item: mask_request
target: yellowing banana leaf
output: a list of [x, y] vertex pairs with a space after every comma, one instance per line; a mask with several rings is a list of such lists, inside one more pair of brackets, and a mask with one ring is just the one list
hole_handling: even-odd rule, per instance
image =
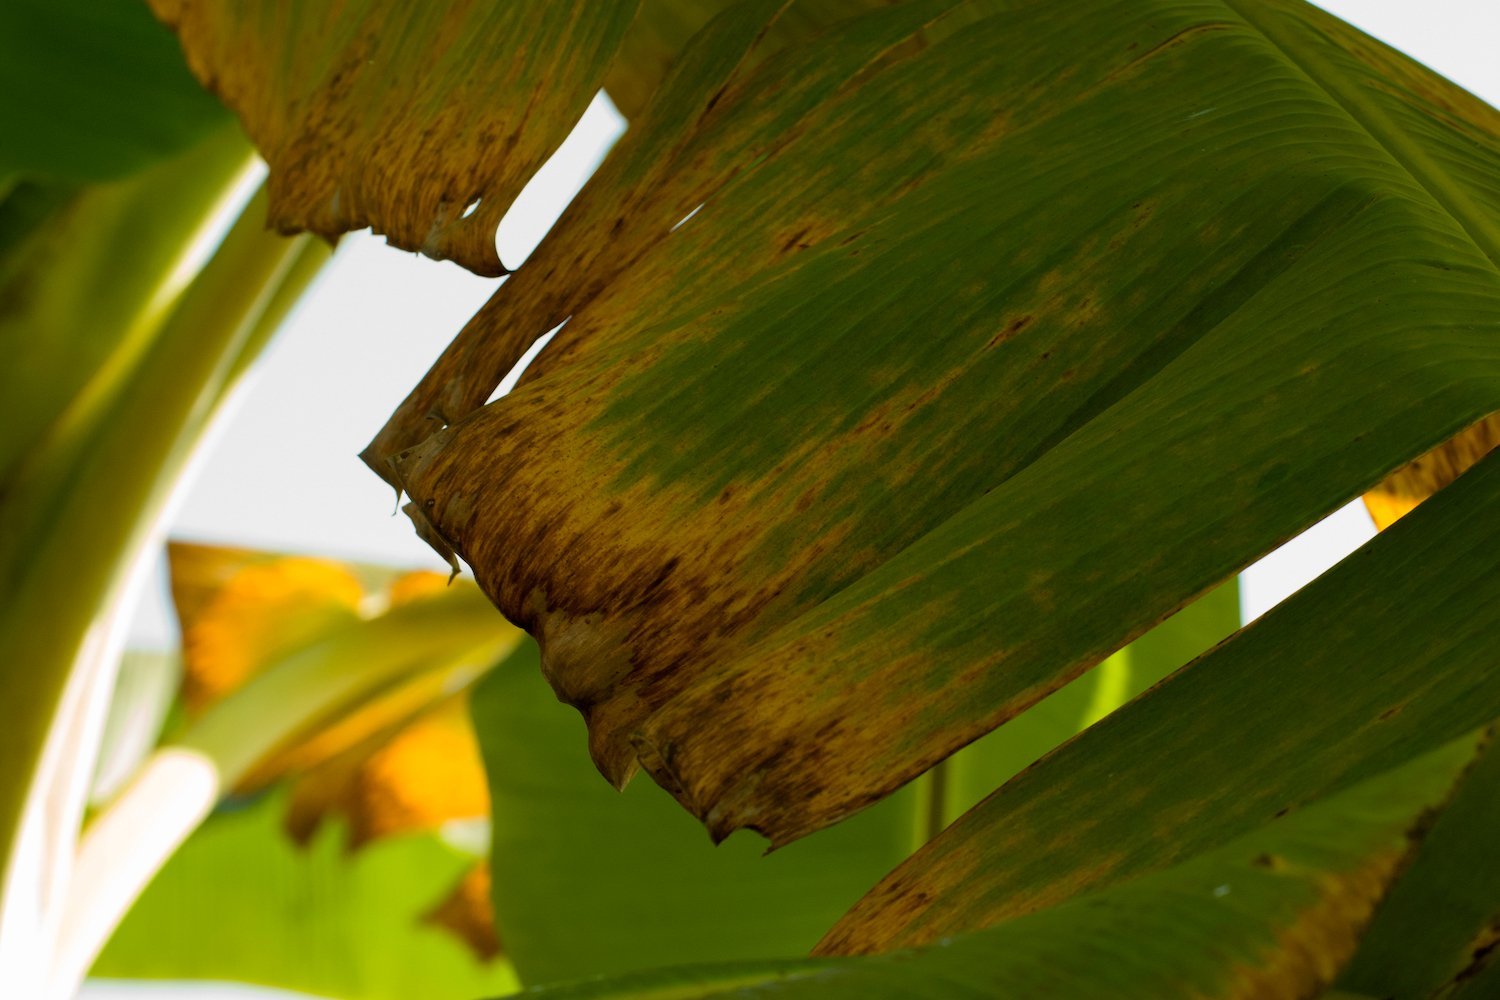
[[[1299, 0], [1088, 0], [1070, 5], [907, 3], [839, 24], [815, 40], [757, 57], [779, 2], [733, 6], [694, 37], [648, 108], [533, 256], [464, 330], [365, 453], [369, 462], [409, 494], [421, 529], [463, 557], [500, 608], [539, 639], [548, 680], [587, 716], [594, 760], [618, 784], [641, 764], [719, 837], [748, 826], [781, 845], [858, 810], [1020, 712], [1251, 561], [1500, 405], [1500, 115], [1459, 89]], [[534, 338], [567, 321], [512, 394], [485, 406], [497, 381]]]
[[1409, 512], [1418, 504], [1449, 484], [1481, 458], [1500, 445], [1500, 413], [1481, 421], [1403, 467], [1384, 480], [1363, 499], [1378, 529], [1384, 529]]
[[409, 3], [404, 0], [364, 0], [332, 6], [284, 0], [234, 4], [225, 0], [152, 0], [151, 8], [179, 33], [191, 68], [240, 118], [270, 167], [271, 222], [283, 232], [311, 231], [331, 240], [344, 232], [370, 226], [396, 246], [455, 261], [483, 275], [505, 273], [493, 243], [500, 219], [532, 174], [561, 142], [593, 97], [640, 0], [512, 0], [502, 3]]
[[577, 714], [556, 700], [539, 673], [536, 646], [530, 642], [489, 675], [475, 691], [473, 709], [493, 801], [491, 863], [496, 927], [507, 957], [527, 985], [678, 964], [686, 956], [709, 962], [805, 954], [840, 913], [915, 846], [923, 822], [915, 789], [904, 790], [862, 816], [769, 857], [753, 838], [736, 838], [716, 848], [662, 790], [644, 782], [618, 793], [599, 780], [588, 759]]
[[[351, 811], [349, 795], [453, 794], [470, 805], [458, 813], [433, 814], [432, 827], [450, 818], [485, 815], [487, 808], [478, 757], [459, 696], [523, 637], [488, 606], [471, 583], [448, 586], [443, 575], [345, 563], [328, 559], [174, 541], [169, 546], [173, 598], [183, 635], [185, 722], [170, 741], [215, 748], [240, 763], [228, 777], [241, 792], [262, 788], [290, 774], [306, 782], [294, 800], [299, 818], [292, 825], [306, 835], [328, 811], [344, 813], [358, 839], [406, 828], [399, 809], [382, 820]], [[357, 778], [363, 771], [395, 768], [404, 772], [404, 790]], [[459, 773], [423, 774], [422, 755]], [[403, 750], [418, 756], [417, 764], [403, 763]], [[274, 712], [275, 722], [256, 716]]]
[[538, 992], [548, 999], [687, 1000], [700, 997], [939, 998], [1045, 997], [1054, 1000], [1318, 997], [1351, 951], [1374, 906], [1425, 833], [1427, 815], [1442, 807], [1476, 752], [1472, 735], [1283, 818], [1275, 819], [1214, 850], [1175, 866], [966, 936], [943, 940], [917, 950], [835, 961], [667, 972]]
[[485, 963], [431, 916], [474, 859], [429, 833], [383, 840], [355, 853], [347, 852], [339, 823], [328, 824], [304, 847], [289, 841], [282, 828], [285, 800], [269, 795], [242, 809], [220, 813], [208, 821], [165, 867], [128, 916], [92, 970], [94, 976], [155, 979], [212, 979], [256, 983], [347, 1000], [460, 1000], [508, 992], [516, 985], [513, 974], [503, 959]]
[[[178, 542], [169, 547], [174, 597], [182, 624], [186, 668], [180, 695], [186, 709], [160, 751], [142, 766], [122, 793], [93, 819], [80, 850], [80, 866], [109, 881], [107, 896], [75, 895], [68, 908], [69, 956], [82, 973], [106, 934], [162, 864], [231, 788], [243, 794], [280, 782], [291, 785], [282, 822], [288, 842], [309, 843], [330, 820], [347, 833], [350, 852], [400, 835], [450, 835], [453, 824], [486, 824], [489, 805], [482, 767], [462, 696], [522, 635], [500, 617], [471, 583], [449, 587], [442, 573], [409, 573], [311, 558]], [[432, 923], [453, 933], [486, 961], [497, 956], [485, 866], [475, 861], [464, 876], [433, 885]], [[202, 791], [159, 777], [185, 758], [212, 772]], [[125, 855], [128, 875], [116, 875], [111, 852]]]
[[328, 631], [356, 620], [365, 589], [348, 568], [331, 560], [291, 557], [177, 542], [168, 546], [173, 602], [180, 625], [184, 660], [183, 699], [188, 713], [197, 714], [242, 685], [267, 664]]
[[355, 850], [374, 840], [414, 831], [442, 830], [449, 823], [487, 820], [491, 810], [484, 771], [465, 699], [452, 696], [411, 710], [416, 717], [392, 733], [380, 732], [296, 781], [287, 819], [289, 832], [304, 840], [331, 814], [346, 820], [350, 847]]
[[1500, 639], [1500, 520], [1489, 515], [1500, 501], [1500, 454], [1495, 454], [1256, 623], [1007, 783], [883, 880], [819, 944], [825, 954], [869, 953], [916, 945], [1038, 911], [1169, 867], [1233, 839], [1500, 718], [1500, 687], [1493, 682]]
[[[123, 177], [190, 146], [228, 118], [223, 108], [199, 87], [186, 70], [170, 33], [157, 23], [139, 0], [8, 0], [0, 9], [0, 191], [7, 177], [100, 181]], [[176, 207], [165, 203], [157, 207], [170, 211]]]

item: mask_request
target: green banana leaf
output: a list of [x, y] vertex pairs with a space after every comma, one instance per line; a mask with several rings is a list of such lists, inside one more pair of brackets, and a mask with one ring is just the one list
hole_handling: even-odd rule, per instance
[[[502, 611], [537, 636], [553, 688], [586, 712], [595, 762], [617, 784], [641, 764], [719, 837], [746, 826], [782, 845], [858, 810], [1024, 710], [1149, 627], [1429, 448], [1500, 408], [1500, 116], [1448, 83], [1297, 0], [1092, 0], [1076, 4], [1006, 3], [944, 35], [946, 3], [911, 3], [879, 11], [755, 62], [757, 43], [780, 4], [741, 4], [710, 23], [687, 48], [655, 99], [534, 255], [469, 325], [372, 444], [366, 458], [409, 494], [423, 532], [463, 556]], [[512, 394], [484, 406], [495, 381], [526, 344], [567, 319]]]
[[1273, 820], [1216, 849], [1159, 872], [969, 935], [947, 939], [913, 951], [841, 960], [671, 971], [538, 991], [538, 997], [575, 999], [686, 1000], [699, 997], [932, 998], [1044, 997], [1068, 1000], [1319, 996], [1354, 945], [1360, 928], [1424, 833], [1424, 815], [1442, 806], [1476, 752], [1472, 735], [1281, 819]]
[[[1298, 0], [1092, 0], [1070, 5], [922, 0], [876, 10], [776, 48], [768, 39], [796, 4], [749, 0], [714, 16], [687, 46], [617, 148], [529, 261], [463, 331], [364, 453], [440, 552], [465, 558], [496, 605], [538, 637], [542, 672], [560, 697], [584, 711], [593, 761], [618, 786], [641, 766], [719, 839], [749, 827], [781, 846], [848, 818], [1035, 705], [1247, 564], [1411, 460], [1500, 409], [1500, 115], [1457, 88]], [[1268, 821], [1403, 763], [1500, 714], [1477, 682], [1496, 646], [1493, 581], [1500, 541], [1483, 521], [1497, 493], [1493, 458], [1296, 601], [1017, 777], [886, 880], [823, 943], [830, 952], [917, 945], [1031, 914], [1085, 892], [1122, 893], [1224, 848]], [[488, 188], [463, 232], [453, 171], [472, 168], [471, 132], [456, 134], [431, 186], [396, 168], [381, 182], [347, 171], [347, 150], [289, 169], [272, 154], [308, 141], [295, 127], [346, 114], [336, 73], [301, 73], [282, 78], [252, 59], [235, 103], [253, 133], [282, 114], [294, 127], [265, 145], [293, 226], [335, 228], [369, 219], [340, 198], [414, 206], [395, 241], [492, 269], [484, 251], [501, 198]], [[621, 11], [602, 4], [557, 101], [593, 86]], [[183, 19], [184, 42], [201, 76], [220, 77], [226, 32]], [[494, 387], [538, 336], [567, 324], [511, 395], [489, 405]], [[1354, 945], [1354, 920], [1294, 989], [1322, 989]], [[556, 5], [571, 32], [591, 23], [584, 6]], [[364, 36], [331, 59], [386, 53]], [[397, 129], [390, 162], [416, 164]], [[376, 112], [405, 114], [404, 92]]]
[[1398, 1000], [1440, 996], [1457, 1000], [1473, 1000], [1500, 995], [1500, 965], [1494, 954], [1500, 920], [1500, 866], [1495, 863], [1494, 845], [1500, 841], [1500, 754], [1492, 744], [1424, 839], [1424, 848], [1382, 906], [1339, 984], [1353, 991]]
[[97, 182], [121, 178], [184, 150], [227, 122], [226, 111], [197, 85], [184, 66], [170, 34], [138, 0], [8, 0], [0, 9], [0, 192], [18, 178]]
[[1019, 725], [990, 735], [860, 817], [765, 857], [752, 837], [736, 837], [716, 848], [660, 788], [638, 781], [620, 794], [601, 783], [588, 760], [577, 713], [557, 701], [539, 672], [537, 646], [528, 642], [480, 682], [471, 707], [485, 760], [492, 810], [492, 891], [498, 933], [524, 982], [536, 984], [678, 964], [685, 955], [701, 961], [732, 961], [804, 954], [856, 898], [900, 860], [1006, 778], [1234, 630], [1238, 613], [1236, 588], [1231, 585], [1200, 601], [1059, 693]]
[[[1500, 452], [1493, 455], [1266, 616], [1003, 786], [878, 884], [818, 945], [824, 954], [867, 953], [907, 947], [995, 924], [1158, 871], [1231, 841], [1275, 817], [1290, 813], [1500, 718], [1500, 687], [1492, 682], [1500, 640], [1500, 520], [1490, 515], [1500, 501]], [[1453, 958], [1452, 941], [1446, 950], [1417, 960], [1427, 971]], [[1436, 937], [1450, 937], [1465, 918], [1456, 912], [1441, 921]], [[1425, 850], [1414, 874], [1458, 861], [1427, 861]], [[1478, 796], [1491, 764], [1476, 769]], [[1454, 819], [1466, 826], [1467, 804]], [[1478, 894], [1489, 876], [1476, 876]]]
[[283, 830], [284, 796], [270, 794], [242, 807], [216, 813], [173, 857], [129, 914], [91, 971], [97, 977], [144, 979], [206, 979], [248, 982], [348, 1000], [459, 1000], [511, 991], [516, 980], [505, 960], [481, 964], [460, 940], [426, 918], [475, 859], [429, 833], [380, 841], [352, 854], [344, 849], [344, 834], [338, 823], [326, 824], [307, 845], [298, 847]]

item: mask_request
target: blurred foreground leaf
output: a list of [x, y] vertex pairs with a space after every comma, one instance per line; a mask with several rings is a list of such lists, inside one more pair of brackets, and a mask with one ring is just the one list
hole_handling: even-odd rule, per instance
[[472, 855], [449, 846], [434, 834], [415, 834], [384, 840], [351, 854], [338, 823], [326, 825], [304, 848], [292, 843], [283, 829], [285, 797], [273, 795], [215, 815], [179, 850], [138, 902], [92, 970], [94, 976], [157, 979], [214, 979], [256, 983], [349, 1000], [463, 1000], [510, 991], [515, 980], [504, 960], [485, 964], [429, 916], [474, 862]]
[[7, 175], [77, 181], [99, 181], [121, 177], [186, 148], [214, 127], [227, 123], [227, 112], [195, 82], [183, 63], [171, 35], [138, 0], [8, 0], [0, 6], [0, 189]]

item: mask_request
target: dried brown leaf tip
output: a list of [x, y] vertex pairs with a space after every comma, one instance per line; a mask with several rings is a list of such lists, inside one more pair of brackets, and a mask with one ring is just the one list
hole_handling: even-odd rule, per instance
[[453, 261], [484, 276], [506, 272], [493, 245], [498, 222], [532, 174], [561, 142], [596, 92], [639, 0], [511, 0], [505, 3], [410, 3], [399, 0], [360, 0], [334, 5], [293, 0], [150, 0], [155, 14], [178, 32], [193, 72], [235, 112], [269, 165], [270, 223], [283, 233], [310, 231], [332, 240], [344, 232], [371, 227], [398, 247]]
[[1423, 501], [1451, 483], [1500, 444], [1500, 414], [1495, 414], [1477, 423], [1398, 470], [1364, 496], [1365, 503], [1378, 529], [1383, 530], [1408, 513]]

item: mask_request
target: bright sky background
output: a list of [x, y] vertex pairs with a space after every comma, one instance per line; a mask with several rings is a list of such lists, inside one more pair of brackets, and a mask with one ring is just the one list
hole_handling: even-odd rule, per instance
[[[176, 537], [405, 565], [443, 568], [402, 517], [391, 517], [394, 495], [354, 457], [458, 330], [499, 283], [395, 250], [364, 233], [346, 236], [333, 260], [290, 317], [206, 448], [171, 523]], [[1500, 0], [1321, 0], [1319, 5], [1405, 52], [1499, 107], [1500, 98]], [[534, 247], [624, 125], [607, 101], [597, 100], [564, 146], [527, 190], [500, 228], [501, 256], [512, 268]], [[1242, 579], [1245, 617], [1256, 617], [1374, 534], [1368, 517], [1356, 502], [1248, 570]], [[284, 995], [217, 985], [89, 984], [81, 1000], [256, 1000]], [[177, 640], [160, 571], [145, 592], [132, 632], [132, 644], [167, 648]]]

